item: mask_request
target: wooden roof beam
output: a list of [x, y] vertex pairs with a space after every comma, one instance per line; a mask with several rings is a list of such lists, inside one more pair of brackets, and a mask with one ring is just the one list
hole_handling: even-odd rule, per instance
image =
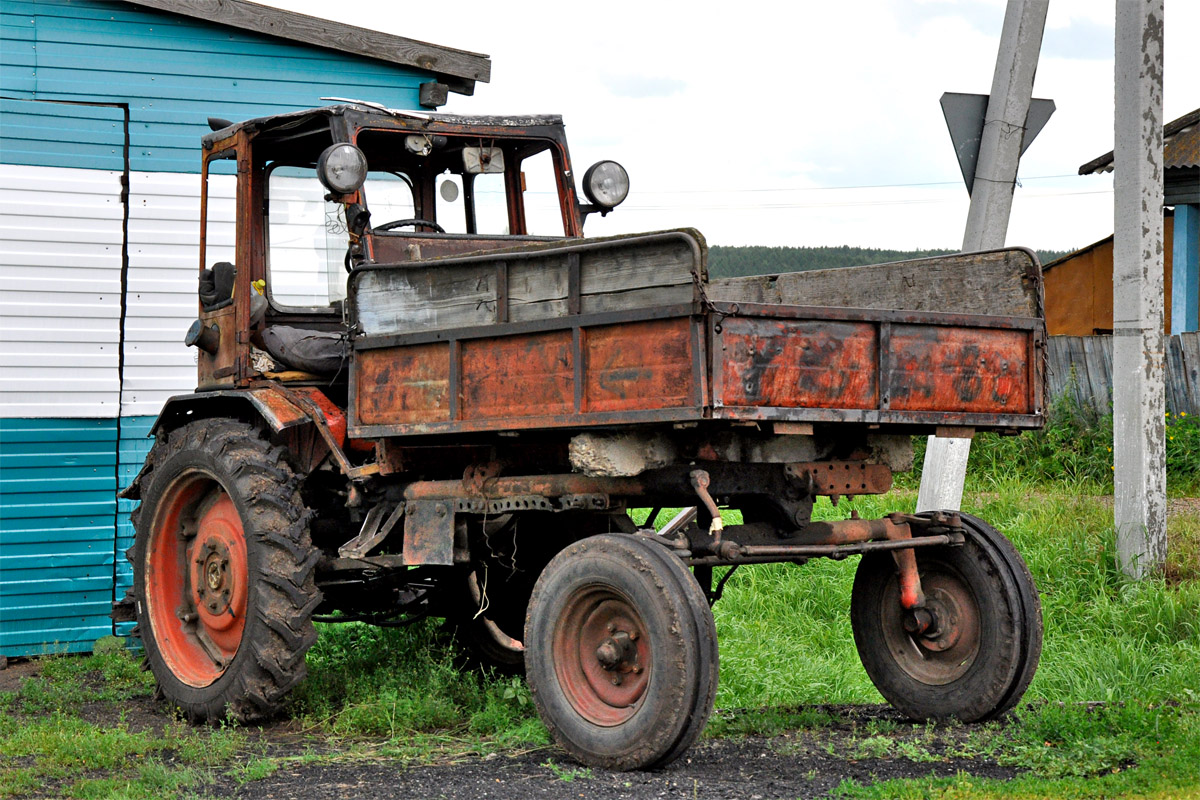
[[488, 55], [450, 48], [262, 5], [246, 0], [124, 0], [133, 5], [205, 20], [262, 34], [432, 72], [453, 91], [468, 95], [473, 93], [475, 81], [489, 82], [491, 62]]

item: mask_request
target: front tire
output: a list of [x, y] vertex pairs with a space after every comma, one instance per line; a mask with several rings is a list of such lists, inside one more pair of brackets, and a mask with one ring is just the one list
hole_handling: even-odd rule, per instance
[[925, 601], [938, 623], [923, 635], [906, 632], [895, 561], [889, 554], [864, 554], [856, 572], [851, 601], [851, 621], [856, 645], [864, 667], [879, 692], [894, 706], [915, 720], [955, 718], [968, 723], [996, 718], [1016, 704], [1032, 680], [1040, 655], [1042, 638], [1040, 602], [1033, 579], [1017, 551], [998, 531], [977, 518], [960, 514], [966, 535], [964, 545], [915, 548]]
[[162, 696], [196, 721], [221, 719], [228, 715], [244, 723], [268, 717], [279, 711], [284, 695], [306, 675], [304, 655], [317, 637], [310, 616], [320, 600], [313, 572], [320, 553], [312, 547], [298, 481], [280, 449], [267, 443], [255, 427], [238, 421], [212, 419], [196, 421], [159, 437], [152, 451], [141, 489], [143, 501], [131, 517], [137, 533], [129, 557], [133, 567], [138, 631]]
[[560, 746], [576, 759], [588, 765], [621, 770], [661, 767], [678, 757], [695, 741], [710, 715], [717, 686], [718, 656], [714, 621], [700, 587], [679, 560], [658, 545], [632, 535], [597, 535], [568, 546], [549, 563], [533, 590], [526, 623], [526, 675], [539, 714]]

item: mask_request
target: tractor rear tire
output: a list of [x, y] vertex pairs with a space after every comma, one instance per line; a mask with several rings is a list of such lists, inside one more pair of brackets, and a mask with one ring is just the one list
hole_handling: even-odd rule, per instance
[[311, 617], [321, 598], [313, 573], [320, 554], [311, 544], [307, 511], [300, 497], [299, 481], [286, 460], [284, 450], [267, 442], [253, 425], [224, 419], [205, 419], [158, 436], [141, 479], [141, 503], [131, 516], [137, 535], [128, 555], [133, 567], [138, 636], [144, 641], [147, 664], [156, 678], [161, 696], [182, 710], [192, 721], [212, 721], [231, 717], [241, 723], [265, 719], [279, 712], [285, 695], [306, 676], [305, 653], [317, 638]]

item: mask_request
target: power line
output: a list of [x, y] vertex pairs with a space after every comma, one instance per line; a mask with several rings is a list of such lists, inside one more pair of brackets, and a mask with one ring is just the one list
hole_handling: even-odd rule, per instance
[[[702, 204], [645, 204], [628, 203], [622, 205], [621, 209], [641, 211], [678, 211], [723, 210], [739, 211], [805, 209], [822, 208], [919, 205], [958, 203], [958, 199], [944, 197], [940, 198], [875, 200], [850, 200], [838, 202], [792, 203]], [[1024, 200], [1087, 195], [1112, 194], [1112, 189], [1071, 192], [1049, 192], [1022, 195]]]
[[[952, 181], [944, 181], [864, 185], [826, 186], [786, 188], [701, 189], [689, 190], [680, 189], [674, 190], [660, 190], [639, 192], [643, 194], [671, 194], [756, 193], [824, 191], [870, 189], [926, 187], [932, 186], [961, 185], [961, 181]], [[1027, 181], [1056, 179], [1074, 177], [1080, 177], [1076, 174], [1068, 174], [1033, 176], [1019, 178], [1021, 182]]]

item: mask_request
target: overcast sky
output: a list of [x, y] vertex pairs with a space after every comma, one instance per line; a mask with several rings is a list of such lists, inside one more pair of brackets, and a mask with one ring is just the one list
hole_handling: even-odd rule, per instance
[[[442, 110], [460, 113], [562, 113], [578, 175], [596, 159], [618, 160], [631, 172], [631, 196], [613, 215], [588, 219], [589, 236], [692, 225], [718, 245], [852, 245], [891, 248], [959, 247], [969, 203], [938, 102], [942, 92], [989, 92], [1005, 7], [1004, 0], [825, 0], [821, 2], [560, 2], [526, 3], [462, 0], [403, 14], [410, 4], [364, 0], [340, 4], [322, 0], [281, 0], [270, 5], [492, 56], [492, 79], [469, 97], [454, 94]], [[1077, 167], [1113, 148], [1113, 79], [1114, 0], [1051, 0], [1033, 96], [1054, 99], [1058, 110], [1023, 158], [1007, 243], [1064, 250], [1086, 245], [1113, 233], [1112, 175], [1080, 177]], [[1200, 1], [1166, 0], [1164, 118], [1168, 121], [1200, 106]]]

